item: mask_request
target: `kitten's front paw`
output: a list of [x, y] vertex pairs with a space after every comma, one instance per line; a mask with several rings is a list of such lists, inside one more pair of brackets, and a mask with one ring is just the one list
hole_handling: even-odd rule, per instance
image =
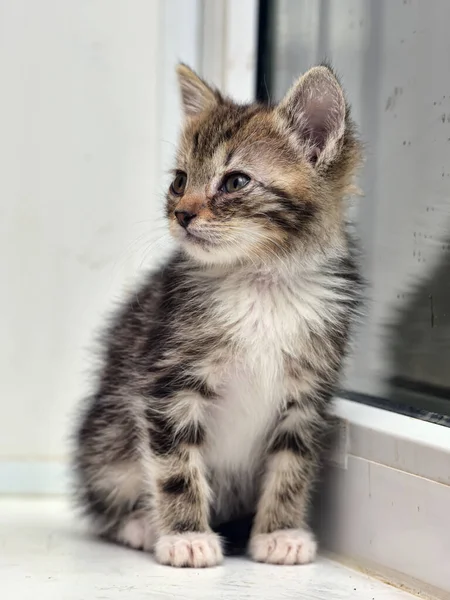
[[257, 534], [252, 537], [249, 548], [250, 554], [255, 561], [267, 563], [287, 565], [304, 564], [312, 562], [315, 558], [317, 550], [317, 544], [312, 533], [306, 530], [300, 529], [288, 529], [284, 530], [278, 530], [268, 534]]
[[187, 533], [161, 536], [155, 546], [155, 556], [157, 561], [162, 564], [177, 567], [190, 567], [199, 568], [216, 566], [222, 562], [223, 557], [220, 539], [215, 533], [201, 533], [193, 532]]

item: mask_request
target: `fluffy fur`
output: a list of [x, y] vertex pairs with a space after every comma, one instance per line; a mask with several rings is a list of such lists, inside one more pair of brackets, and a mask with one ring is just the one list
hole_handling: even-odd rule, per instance
[[171, 232], [180, 245], [162, 268], [152, 273], [120, 311], [106, 335], [106, 354], [98, 385], [84, 412], [77, 434], [75, 458], [78, 498], [99, 533], [127, 545], [154, 551], [158, 561], [175, 566], [212, 566], [223, 560], [220, 539], [211, 530], [215, 524], [250, 513], [256, 513], [249, 548], [252, 558], [264, 562], [296, 564], [312, 561], [316, 550], [315, 538], [307, 529], [307, 506], [327, 424], [327, 409], [338, 379], [351, 325], [358, 307], [360, 284], [345, 223], [344, 198], [352, 193], [353, 176], [360, 160], [360, 149], [341, 87], [329, 67], [316, 67], [301, 78], [278, 106], [237, 105], [206, 84], [186, 66], [180, 64], [178, 72], [185, 117], [172, 185], [167, 194], [167, 216]]

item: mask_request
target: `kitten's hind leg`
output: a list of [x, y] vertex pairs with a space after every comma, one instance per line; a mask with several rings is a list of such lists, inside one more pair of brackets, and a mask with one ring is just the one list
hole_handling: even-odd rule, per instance
[[115, 530], [111, 532], [110, 537], [117, 542], [135, 549], [143, 550], [148, 552], [153, 551], [154, 545], [156, 541], [156, 530], [147, 513], [136, 511], [125, 518]]
[[75, 490], [77, 503], [90, 522], [90, 530], [101, 537], [135, 548], [151, 550], [154, 544], [152, 509], [152, 488], [148, 464], [148, 454], [145, 447], [145, 437], [139, 417], [140, 405], [132, 399], [127, 403], [122, 396], [99, 396], [93, 398], [84, 415], [77, 433], [77, 444], [74, 455]]
[[155, 539], [155, 530], [153, 524], [151, 505], [149, 496], [143, 493], [143, 482], [142, 473], [137, 462], [125, 461], [99, 467], [92, 466], [84, 473], [83, 484], [78, 491], [79, 499], [85, 513], [93, 524], [94, 530], [99, 536], [130, 547], [147, 551], [153, 550]]

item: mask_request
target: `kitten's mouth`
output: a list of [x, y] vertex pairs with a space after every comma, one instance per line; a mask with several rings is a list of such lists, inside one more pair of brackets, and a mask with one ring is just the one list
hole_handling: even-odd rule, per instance
[[200, 245], [203, 247], [211, 247], [216, 244], [208, 237], [203, 236], [198, 232], [187, 229], [185, 231], [184, 240], [188, 241], [188, 242]]

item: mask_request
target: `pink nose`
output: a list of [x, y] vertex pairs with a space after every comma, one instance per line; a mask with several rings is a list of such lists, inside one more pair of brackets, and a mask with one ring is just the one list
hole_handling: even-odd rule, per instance
[[196, 214], [192, 212], [185, 210], [175, 210], [175, 215], [179, 223], [182, 227], [186, 229], [191, 221], [196, 217]]

